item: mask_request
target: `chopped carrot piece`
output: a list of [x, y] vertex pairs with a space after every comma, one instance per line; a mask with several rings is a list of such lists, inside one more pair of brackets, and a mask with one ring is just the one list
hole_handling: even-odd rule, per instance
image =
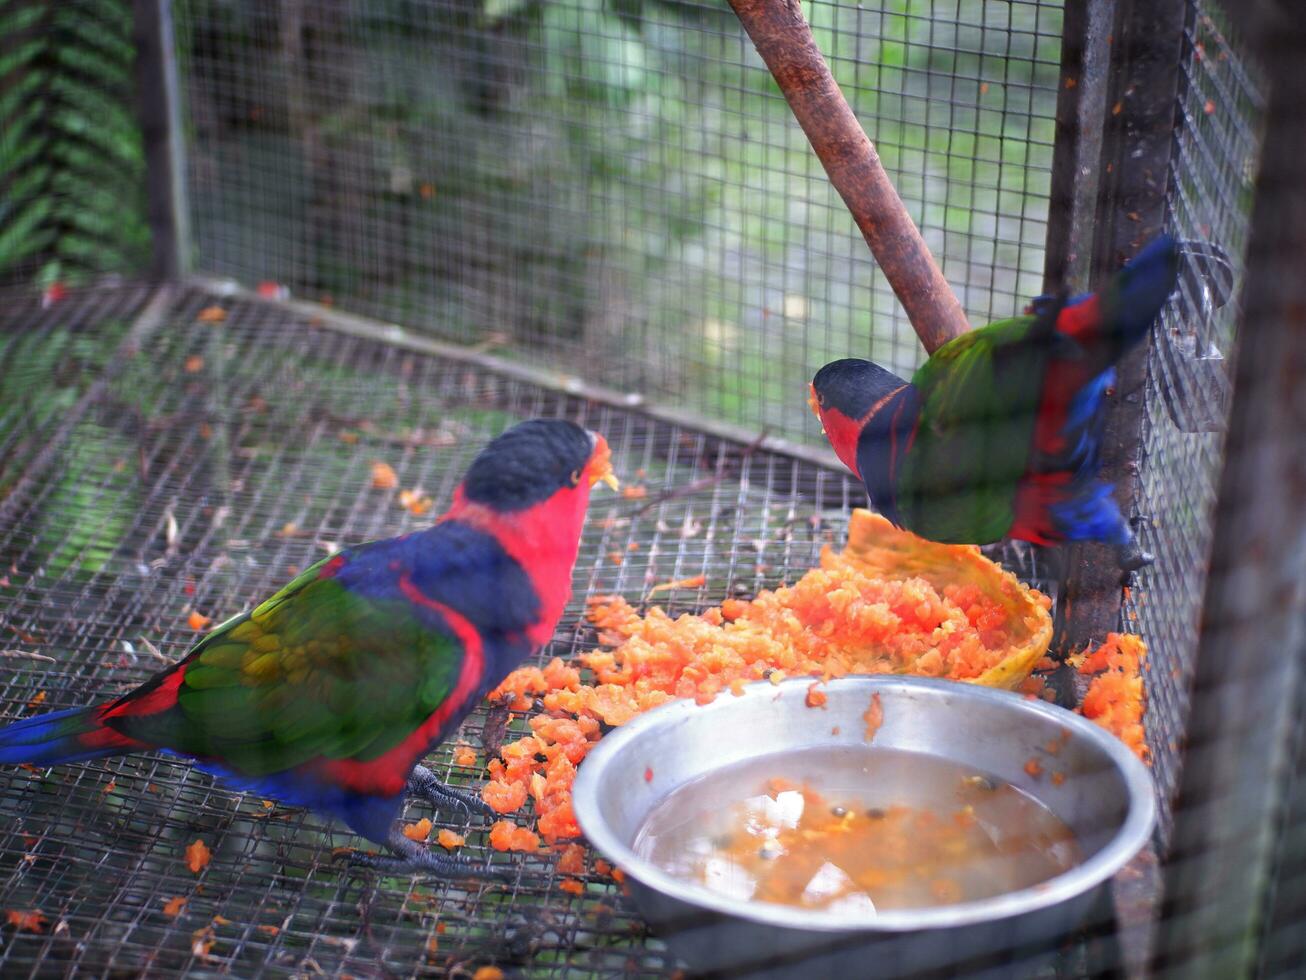
[[476, 759], [476, 755], [474, 750], [470, 746], [463, 744], [459, 744], [454, 748], [453, 759], [455, 764], [466, 767], [474, 766]]
[[570, 844], [565, 847], [556, 865], [558, 873], [571, 875], [583, 874], [585, 869], [584, 850], [580, 845]]
[[872, 696], [867, 709], [862, 716], [865, 724], [865, 741], [872, 742], [883, 722], [884, 716], [880, 695], [877, 691]]
[[374, 461], [371, 465], [371, 484], [373, 488], [385, 490], [395, 488], [398, 484], [398, 477], [394, 469], [384, 461]]
[[211, 862], [211, 851], [202, 839], [197, 839], [186, 848], [185, 857], [187, 866], [193, 873], [198, 874]]
[[404, 826], [402, 832], [405, 837], [416, 842], [423, 842], [427, 840], [432, 829], [432, 821], [428, 818], [422, 818], [421, 820]]
[[665, 591], [670, 591], [682, 589], [694, 589], [703, 586], [706, 581], [706, 575], [701, 574], [687, 578], [670, 581], [653, 586], [649, 591], [650, 595]]
[[465, 841], [465, 837], [446, 828], [442, 828], [437, 835], [437, 840], [438, 844], [447, 850], [453, 850], [464, 845]]

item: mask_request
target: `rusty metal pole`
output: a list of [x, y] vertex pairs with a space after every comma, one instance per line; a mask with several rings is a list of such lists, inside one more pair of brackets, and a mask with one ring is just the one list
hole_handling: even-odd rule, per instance
[[729, 0], [738, 17], [773, 76], [835, 187], [845, 202], [928, 353], [969, 329], [964, 313], [883, 168], [875, 148], [859, 124], [819, 50], [797, 0]]

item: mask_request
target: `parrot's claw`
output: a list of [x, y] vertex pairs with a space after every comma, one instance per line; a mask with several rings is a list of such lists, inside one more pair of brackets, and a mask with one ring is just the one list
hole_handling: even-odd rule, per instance
[[474, 878], [488, 880], [505, 881], [514, 877], [516, 869], [509, 865], [485, 865], [434, 851], [407, 838], [397, 830], [390, 834], [387, 843], [393, 854], [351, 851], [338, 855], [336, 859], [342, 859], [352, 868], [367, 868], [388, 875], [404, 875], [429, 874], [452, 879]]
[[474, 812], [490, 817], [498, 817], [497, 812], [482, 800], [477, 794], [454, 788], [438, 780], [430, 770], [422, 766], [417, 766], [409, 777], [405, 789], [408, 796], [424, 800], [437, 808], [454, 808], [460, 810], [469, 820]]

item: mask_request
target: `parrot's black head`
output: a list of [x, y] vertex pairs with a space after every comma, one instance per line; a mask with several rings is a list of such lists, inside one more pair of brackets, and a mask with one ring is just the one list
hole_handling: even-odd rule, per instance
[[465, 499], [502, 511], [517, 511], [545, 501], [560, 491], [574, 489], [586, 480], [585, 488], [600, 480], [615, 484], [611, 471], [608, 446], [603, 437], [567, 420], [535, 419], [523, 422], [509, 429], [488, 444], [469, 467], [462, 484]]
[[815, 401], [813, 408], [823, 420], [828, 410], [833, 409], [852, 420], [859, 420], [865, 417], [877, 403], [903, 386], [907, 382], [871, 361], [862, 359], [848, 358], [829, 362], [817, 372], [812, 383], [812, 391]]

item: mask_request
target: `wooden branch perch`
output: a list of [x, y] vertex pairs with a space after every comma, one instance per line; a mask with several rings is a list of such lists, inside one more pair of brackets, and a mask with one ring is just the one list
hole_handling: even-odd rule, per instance
[[886, 174], [875, 149], [855, 117], [818, 48], [797, 0], [728, 0], [775, 79], [837, 191], [841, 195], [928, 353], [969, 329], [965, 315]]

